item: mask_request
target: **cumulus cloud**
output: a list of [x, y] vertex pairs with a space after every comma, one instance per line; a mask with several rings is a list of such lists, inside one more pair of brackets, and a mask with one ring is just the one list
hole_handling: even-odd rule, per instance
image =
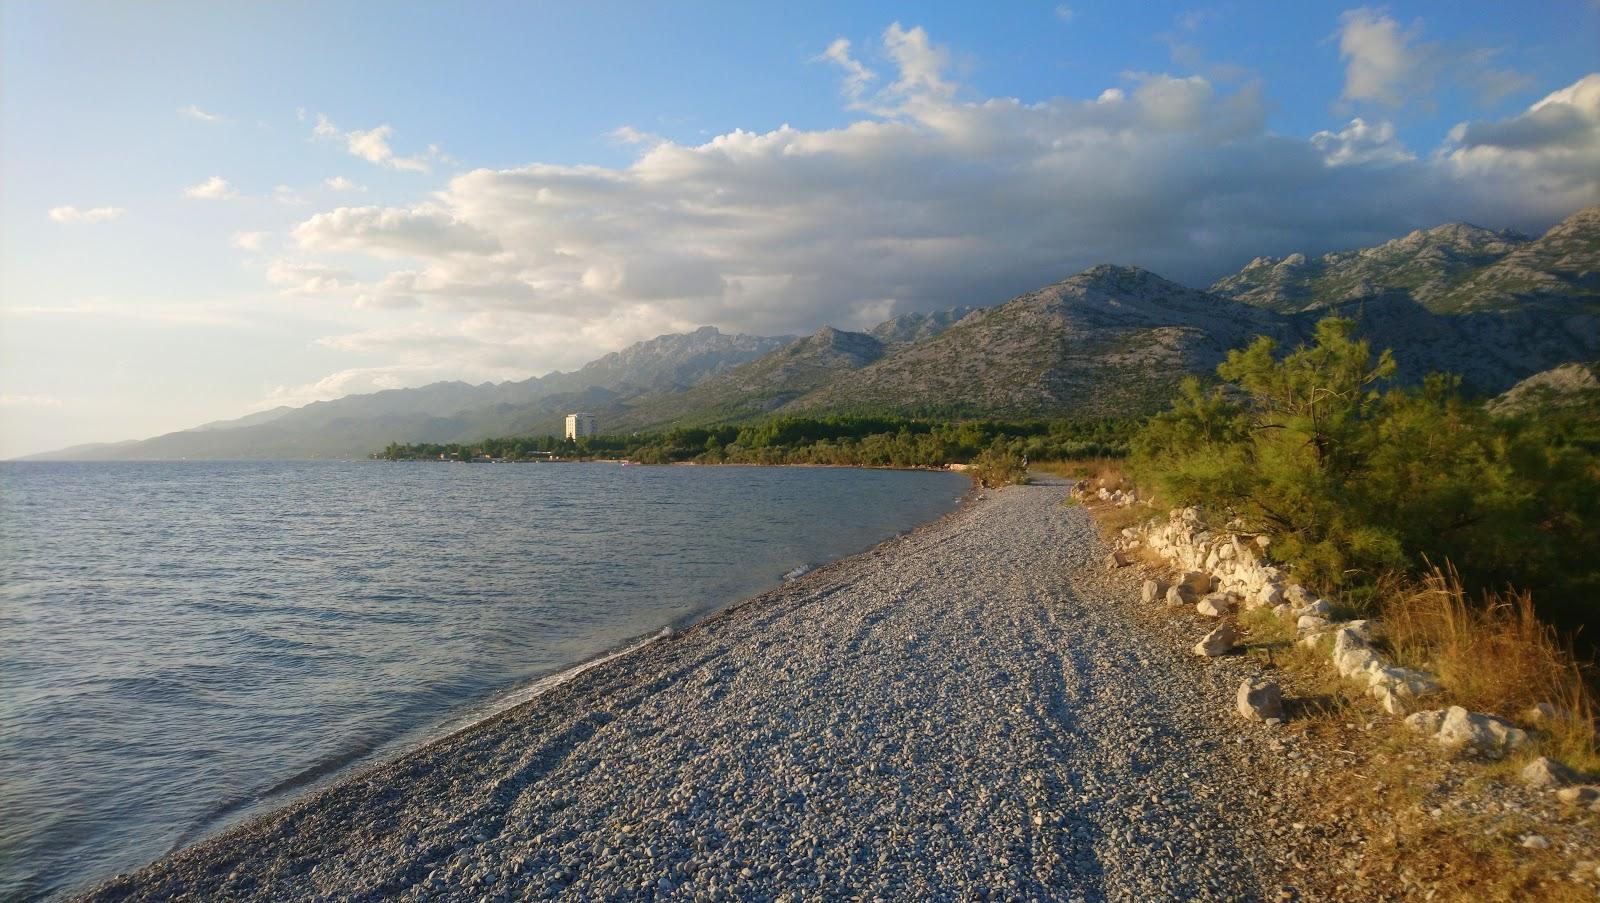
[[1421, 41], [1423, 25], [1419, 19], [1406, 28], [1382, 10], [1364, 7], [1343, 13], [1339, 35], [1340, 53], [1346, 64], [1344, 88], [1340, 99], [1347, 103], [1374, 103], [1393, 108], [1414, 102], [1428, 106], [1436, 83], [1450, 83], [1472, 96], [1482, 105], [1490, 106], [1533, 85], [1531, 76], [1495, 64], [1500, 50]]
[[69, 205], [53, 207], [48, 214], [53, 221], [64, 224], [83, 223], [94, 223], [112, 220], [120, 217], [126, 213], [125, 208], [109, 206], [82, 209]]
[[212, 176], [205, 181], [189, 187], [184, 190], [184, 195], [190, 199], [217, 200], [233, 198], [237, 193], [228, 181], [219, 176]]
[[1358, 116], [1337, 132], [1325, 130], [1315, 133], [1310, 139], [1313, 146], [1322, 153], [1324, 161], [1331, 166], [1341, 166], [1353, 164], [1392, 164], [1414, 160], [1415, 156], [1398, 141], [1392, 123], [1387, 121], [1369, 123]]
[[397, 155], [389, 143], [395, 132], [392, 126], [385, 124], [366, 130], [342, 131], [323, 114], [318, 113], [312, 131], [313, 137], [320, 139], [329, 139], [344, 142], [347, 153], [377, 165], [397, 170], [424, 173], [431, 172], [431, 161], [449, 162], [449, 158], [435, 145], [429, 145], [425, 153], [409, 156]]
[[270, 232], [260, 231], [242, 231], [234, 233], [231, 239], [231, 244], [238, 249], [254, 252], [260, 251], [270, 236]]
[[1498, 121], [1463, 123], [1451, 132], [1458, 145], [1442, 160], [1460, 182], [1481, 185], [1484, 191], [1497, 193], [1507, 205], [1517, 203], [1515, 193], [1525, 188], [1550, 209], [1570, 209], [1596, 203], [1600, 171], [1600, 73], [1595, 73], [1544, 97], [1519, 115]]
[[[302, 263], [382, 268], [375, 278], [333, 279], [336, 295], [383, 317], [422, 318], [436, 331], [461, 336], [411, 366], [534, 368], [571, 365], [629, 341], [704, 324], [764, 334], [809, 331], [824, 323], [853, 327], [910, 310], [997, 302], [1102, 262], [1138, 264], [1189, 284], [1204, 285], [1258, 255], [1358, 247], [1454, 219], [1535, 230], [1585, 204], [1600, 203], [1599, 74], [1552, 94], [1515, 118], [1465, 126], [1447, 148], [1406, 149], [1383, 118], [1363, 118], [1303, 138], [1273, 134], [1265, 125], [1266, 104], [1257, 85], [1219, 85], [1201, 76], [1135, 72], [1087, 98], [975, 98], [948, 73], [950, 56], [920, 29], [894, 25], [883, 33], [881, 50], [895, 70], [852, 122], [834, 129], [732, 130], [699, 144], [647, 141], [630, 164], [614, 167], [536, 163], [463, 172], [408, 205], [340, 207], [308, 217], [292, 232]], [[837, 65], [849, 98], [856, 48], [834, 42], [822, 56]], [[363, 353], [421, 354], [393, 334], [373, 334]]]
[[294, 229], [294, 237], [301, 247], [314, 251], [355, 250], [390, 256], [437, 256], [455, 254], [485, 254], [499, 251], [500, 245], [492, 234], [438, 206], [425, 204], [413, 208], [345, 207], [314, 216]]
[[347, 178], [342, 176], [338, 176], [324, 180], [324, 185], [327, 189], [338, 192], [362, 192], [366, 190], [365, 186], [358, 184]]
[[1347, 65], [1343, 95], [1346, 100], [1374, 101], [1397, 107], [1404, 99], [1408, 83], [1419, 69], [1418, 53], [1410, 45], [1415, 38], [1416, 28], [1404, 32], [1392, 17], [1370, 8], [1361, 8], [1345, 12], [1341, 18], [1340, 52]]
[[191, 104], [178, 109], [179, 114], [194, 120], [210, 123], [217, 123], [225, 120], [222, 116], [204, 111], [195, 105]]

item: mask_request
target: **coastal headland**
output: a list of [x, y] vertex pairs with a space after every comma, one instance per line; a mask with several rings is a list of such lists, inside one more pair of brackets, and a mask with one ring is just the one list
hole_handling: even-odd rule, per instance
[[94, 889], [87, 900], [660, 899], [684, 900], [1275, 899], [1287, 893], [1267, 826], [1287, 821], [1292, 791], [1264, 737], [1247, 742], [1217, 700], [1237, 685], [1244, 663], [1219, 668], [1173, 652], [1188, 640], [1133, 615], [1137, 577], [1101, 567], [1107, 550], [1089, 513], [1063, 504], [1068, 487], [1050, 480], [991, 492], [934, 523], [806, 575], [682, 631], [580, 673], [540, 697]]

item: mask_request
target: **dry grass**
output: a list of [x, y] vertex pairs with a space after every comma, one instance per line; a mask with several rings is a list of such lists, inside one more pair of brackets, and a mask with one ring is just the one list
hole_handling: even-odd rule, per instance
[[1030, 462], [1030, 469], [1075, 479], [1088, 479], [1096, 490], [1102, 486], [1111, 490], [1135, 488], [1132, 480], [1125, 475], [1122, 459], [1100, 457], [1054, 461]]
[[[1348, 767], [1321, 773], [1307, 797], [1310, 807], [1344, 815], [1331, 827], [1324, 856], [1338, 863], [1337, 885], [1325, 896], [1340, 900], [1553, 901], [1595, 900], [1594, 886], [1570, 878], [1571, 860], [1560, 850], [1570, 840], [1581, 844], [1588, 835], [1575, 826], [1555, 823], [1533, 811], [1509, 810], [1463, 788], [1461, 767], [1417, 746], [1416, 738], [1399, 724], [1379, 721], [1368, 731], [1351, 730], [1349, 725], [1322, 722], [1313, 732], [1320, 742], [1349, 751]], [[1546, 835], [1553, 847], [1542, 851], [1519, 845], [1526, 834]]]
[[1597, 753], [1592, 670], [1576, 658], [1572, 646], [1538, 618], [1528, 593], [1487, 594], [1480, 602], [1470, 599], [1453, 572], [1436, 569], [1419, 582], [1391, 582], [1383, 591], [1380, 617], [1397, 658], [1422, 666], [1437, 674], [1453, 701], [1470, 709], [1494, 713], [1521, 722], [1525, 711], [1537, 703], [1548, 703], [1566, 715], [1541, 728], [1540, 750], [1583, 770], [1600, 769], [1600, 757]]

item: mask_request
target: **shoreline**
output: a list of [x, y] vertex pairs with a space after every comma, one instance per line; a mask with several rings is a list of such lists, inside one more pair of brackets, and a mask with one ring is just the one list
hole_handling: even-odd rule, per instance
[[[253, 805], [267, 804], [265, 809], [234, 822], [226, 819], [164, 853], [143, 868], [233, 834], [249, 830], [255, 823], [272, 819], [313, 797], [329, 792], [433, 747], [455, 740], [521, 708], [538, 704], [542, 698], [596, 669], [625, 666], [624, 660], [660, 642], [698, 629], [849, 560], [870, 554], [880, 547], [937, 526], [961, 514], [978, 500], [983, 491], [970, 485], [962, 490], [954, 509], [887, 538], [867, 548], [814, 565], [797, 576], [779, 575], [775, 586], [716, 607], [701, 610], [623, 640], [609, 648], [522, 683], [495, 692], [452, 713], [434, 725], [413, 727], [414, 737], [377, 758], [360, 760], [352, 767], [334, 769], [325, 778], [304, 784], [284, 794], [264, 793]], [[107, 884], [128, 873], [123, 873], [46, 899], [82, 900]], [[838, 467], [853, 469], [888, 469], [921, 472], [942, 472], [926, 468], [870, 468], [847, 465], [756, 465], [730, 464], [703, 466]], [[560, 463], [619, 463], [614, 461], [555, 462]]]
[[[346, 894], [417, 899], [514, 896], [665, 897], [681, 886], [689, 899], [743, 898], [790, 886], [851, 888], [936, 897], [940, 879], [896, 850], [936, 846], [975, 870], [1016, 832], [1037, 834], [1033, 872], [1010, 866], [1013, 890], [1048, 889], [1057, 880], [1120, 881], [1105, 859], [1102, 872], [1079, 874], [1072, 833], [1038, 832], [1039, 818], [1065, 819], [1083, 830], [1116, 832], [1097, 797], [1131, 781], [1162, 795], [1182, 857], [1138, 855], [1141, 877], [1169, 890], [1194, 879], [1171, 868], [1204, 860], [1215, 838], [1192, 838], [1194, 821], [1217, 822], [1180, 794], [1168, 802], [1169, 767], [1193, 768], [1210, 754], [1183, 749], [1154, 776], [1131, 759], [1143, 730], [1082, 693], [1095, 682], [1127, 678], [1117, 663], [1132, 656], [1155, 663], [1144, 639], [1101, 627], [1080, 641], [1113, 646], [1074, 651], [1054, 606], [1069, 605], [1079, 620], [1121, 619], [1122, 613], [1085, 600], [1106, 591], [1097, 572], [1102, 543], [1084, 514], [1061, 506], [1059, 484], [966, 493], [957, 509], [905, 533], [703, 616], [685, 629], [597, 660], [528, 700], [353, 774], [89, 891], [82, 899], [303, 899]], [[1259, 885], [1262, 862], [1234, 851], [1226, 864], [1205, 866], [1222, 900]], [[1185, 721], [1184, 730], [1222, 735], [1190, 706], [1174, 708], [1165, 688], [1144, 690]], [[1026, 815], [1041, 789], [1058, 799], [1045, 815]], [[1049, 699], [1066, 691], [1078, 694], [1071, 719]], [[852, 851], [865, 842], [885, 858], [870, 866]], [[818, 877], [799, 875], [794, 857], [815, 863]], [[1105, 772], [1101, 791], [1073, 786]], [[799, 836], [813, 837], [810, 851], [785, 846]], [[1065, 570], [1079, 588], [1053, 589]], [[1077, 717], [1104, 723], [1087, 733]]]

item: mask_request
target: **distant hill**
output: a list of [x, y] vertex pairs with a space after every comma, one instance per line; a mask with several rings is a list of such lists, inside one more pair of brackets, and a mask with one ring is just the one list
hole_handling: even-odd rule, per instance
[[1585, 409], [1600, 416], [1600, 362], [1580, 363], [1566, 363], [1518, 381], [1511, 389], [1488, 402], [1487, 407], [1493, 413], [1503, 416], [1529, 415], [1560, 409]]
[[1215, 294], [1285, 313], [1323, 309], [1355, 301], [1398, 295], [1409, 298], [1433, 312], [1444, 313], [1519, 309], [1532, 305], [1554, 309], [1600, 310], [1600, 206], [1578, 211], [1537, 239], [1506, 231], [1493, 231], [1465, 223], [1454, 223], [1415, 232], [1373, 248], [1329, 253], [1312, 260], [1295, 253], [1283, 258], [1258, 257], [1240, 271], [1215, 283], [1210, 289]]
[[282, 407], [144, 440], [79, 446], [31, 457], [38, 459], [111, 460], [194, 458], [359, 458], [392, 441], [466, 441], [494, 433], [559, 429], [560, 412], [583, 407], [603, 408], [647, 392], [680, 391], [783, 346], [791, 338], [723, 334], [711, 326], [690, 333], [663, 335], [600, 358], [575, 371], [498, 384], [453, 381], [351, 396], [294, 408]]
[[827, 327], [803, 338], [724, 335], [712, 327], [639, 343], [570, 372], [503, 384], [439, 383], [266, 412], [138, 442], [80, 447], [42, 456], [92, 459], [357, 457], [397, 442], [467, 442], [491, 436], [560, 433], [562, 412], [578, 409], [596, 412], [606, 433], [757, 419], [774, 414], [887, 413], [952, 417], [1036, 417], [1141, 416], [1162, 407], [1184, 375], [1210, 372], [1229, 350], [1263, 334], [1289, 345], [1308, 339], [1316, 321], [1332, 311], [1356, 318], [1376, 346], [1395, 348], [1406, 381], [1436, 370], [1460, 373], [1469, 389], [1486, 396], [1507, 391], [1518, 381], [1569, 361], [1600, 360], [1600, 207], [1576, 213], [1537, 239], [1457, 223], [1417, 232], [1370, 249], [1306, 258], [1259, 259], [1203, 292], [1135, 267], [1101, 265], [992, 307], [909, 313], [858, 333]]

